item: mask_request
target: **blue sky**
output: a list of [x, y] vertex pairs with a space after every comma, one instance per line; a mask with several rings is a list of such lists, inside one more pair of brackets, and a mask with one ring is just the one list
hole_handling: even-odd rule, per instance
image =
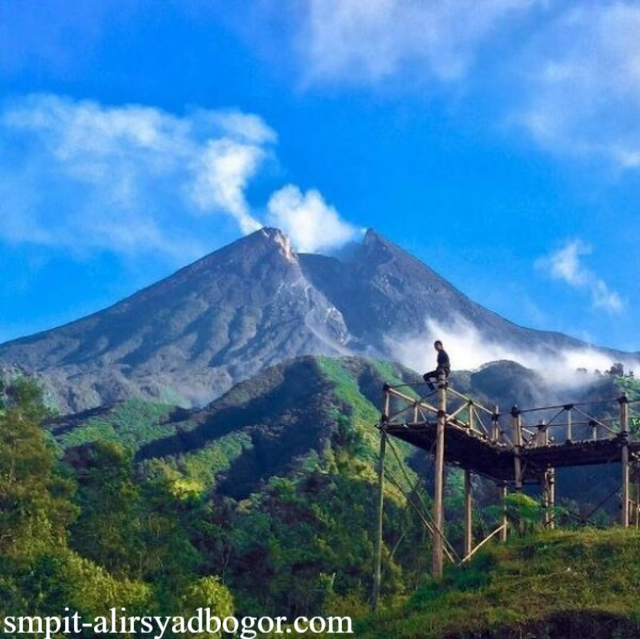
[[640, 309], [640, 286], [634, 251], [639, 244], [640, 148], [640, 3], [522, 0], [252, 0], [237, 4], [213, 0], [19, 0], [0, 0], [0, 341], [52, 327], [110, 304], [262, 224], [282, 226], [300, 250], [327, 252], [371, 226], [417, 255], [474, 299], [520, 324], [568, 333], [604, 345], [640, 351], [635, 319]]

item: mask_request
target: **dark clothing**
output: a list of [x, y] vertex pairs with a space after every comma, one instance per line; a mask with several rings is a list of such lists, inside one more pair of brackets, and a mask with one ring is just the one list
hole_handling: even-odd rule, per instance
[[428, 372], [423, 375], [423, 379], [428, 382], [433, 379], [437, 381], [441, 374], [445, 374], [444, 375], [447, 379], [450, 373], [450, 368], [438, 367], [437, 369]]
[[450, 370], [450, 360], [448, 354], [443, 350], [439, 350], [437, 357], [437, 364], [438, 368], [446, 369], [448, 377]]
[[437, 381], [441, 374], [444, 374], [445, 379], [449, 377], [450, 371], [450, 360], [448, 354], [443, 350], [439, 350], [437, 357], [437, 367], [435, 370], [428, 372], [423, 375], [423, 378], [431, 390], [434, 390], [433, 380]]

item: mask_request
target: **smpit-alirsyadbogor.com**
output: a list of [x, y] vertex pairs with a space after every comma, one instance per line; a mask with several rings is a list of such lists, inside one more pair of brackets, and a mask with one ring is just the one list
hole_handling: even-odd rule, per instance
[[180, 633], [201, 633], [234, 635], [244, 639], [255, 639], [258, 635], [271, 634], [353, 634], [351, 617], [298, 617], [290, 621], [285, 617], [217, 617], [208, 608], [198, 608], [192, 617], [180, 616], [125, 616], [126, 608], [111, 608], [106, 616], [98, 616], [91, 620], [84, 620], [79, 613], [73, 613], [67, 608], [62, 616], [8, 616], [0, 620], [2, 632], [17, 635], [41, 635], [46, 639], [50, 639], [61, 634], [72, 636], [80, 634], [85, 629], [97, 634], [121, 634], [148, 635], [154, 639], [162, 639], [167, 632]]

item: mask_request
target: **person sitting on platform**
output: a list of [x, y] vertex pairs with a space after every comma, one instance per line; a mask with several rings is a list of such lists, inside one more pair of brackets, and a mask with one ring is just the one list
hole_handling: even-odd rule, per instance
[[444, 375], [445, 379], [449, 377], [451, 368], [450, 363], [450, 359], [447, 353], [444, 349], [443, 344], [440, 340], [434, 342], [434, 347], [437, 352], [437, 366], [435, 370], [428, 372], [423, 375], [423, 378], [431, 390], [436, 390], [432, 380], [438, 380], [441, 375]]

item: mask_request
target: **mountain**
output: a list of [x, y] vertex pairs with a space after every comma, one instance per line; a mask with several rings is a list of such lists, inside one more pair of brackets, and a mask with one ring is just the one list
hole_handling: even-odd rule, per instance
[[425, 264], [370, 229], [361, 246], [344, 260], [318, 255], [301, 255], [300, 260], [305, 274], [318, 290], [322, 291], [344, 318], [355, 347], [372, 348], [383, 353], [388, 350], [388, 338], [395, 336], [416, 336], [424, 333], [426, 320], [431, 319], [444, 324], [461, 319], [479, 331], [485, 338], [519, 346], [523, 348], [545, 346], [556, 349], [585, 346], [580, 341], [561, 334], [525, 329], [514, 324], [474, 302]]
[[172, 403], [199, 404], [218, 396], [240, 379], [246, 379], [265, 367], [301, 354], [338, 353], [345, 349], [349, 334], [340, 314], [321, 293], [308, 282], [298, 259], [281, 232], [265, 229], [216, 252], [183, 269], [172, 276], [107, 309], [60, 328], [0, 346], [0, 359], [43, 374], [52, 390], [61, 397], [63, 410], [80, 410], [137, 395], [155, 398]]
[[[371, 230], [360, 244], [344, 258], [294, 253], [287, 238], [278, 230], [265, 228], [213, 253], [107, 309], [61, 327], [0, 345], [0, 364], [19, 367], [40, 377], [57, 401], [62, 412], [78, 411], [136, 396], [184, 406], [204, 405], [236, 384], [281, 361], [304, 355], [343, 355], [366, 354], [395, 359], [394, 340], [423, 335], [427, 319], [445, 324], [463, 320], [485, 338], [523, 349], [577, 349], [586, 344], [564, 335], [525, 329], [476, 304], [423, 263]], [[613, 360], [619, 354], [608, 351]]]

